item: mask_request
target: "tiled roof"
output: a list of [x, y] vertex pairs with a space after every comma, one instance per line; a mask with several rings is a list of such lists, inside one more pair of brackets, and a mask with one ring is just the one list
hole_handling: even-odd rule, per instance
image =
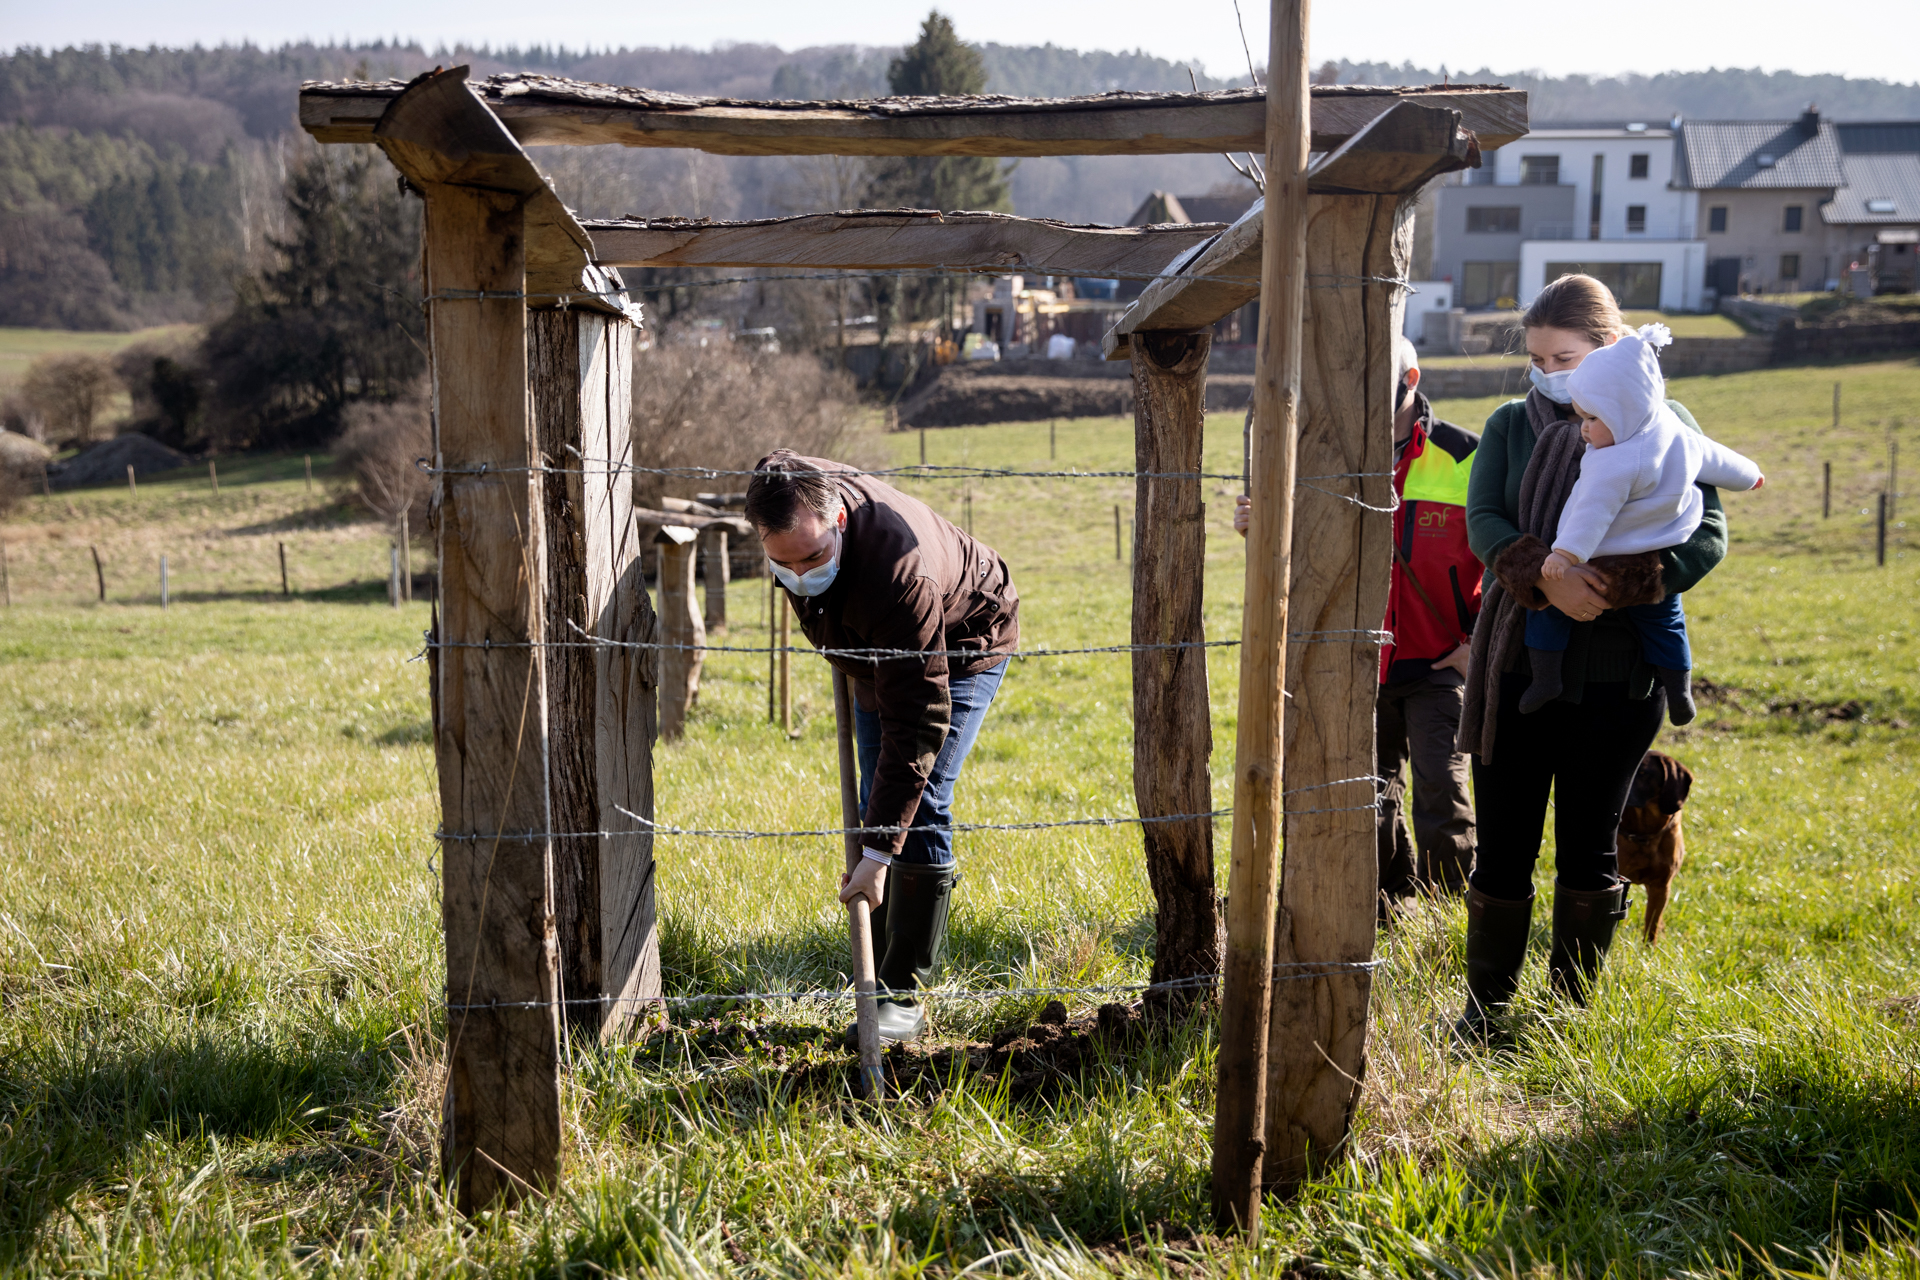
[[[1828, 224], [1885, 223], [1910, 224], [1920, 222], [1920, 152], [1845, 154], [1840, 161], [1847, 183], [1836, 191], [1834, 198], [1821, 206], [1822, 221]], [[1868, 201], [1891, 199], [1894, 205], [1892, 212], [1874, 212], [1867, 208]]]
[[[1830, 188], [1845, 182], [1840, 165], [1840, 150], [1834, 125], [1822, 120], [1810, 135], [1798, 121], [1736, 122], [1682, 122], [1675, 158], [1674, 186], [1685, 188]], [[1771, 163], [1762, 164], [1762, 157], [1771, 157]]]
[[1835, 125], [1841, 150], [1844, 155], [1888, 153], [1920, 153], [1920, 121], [1898, 121], [1894, 122], [1842, 123]]

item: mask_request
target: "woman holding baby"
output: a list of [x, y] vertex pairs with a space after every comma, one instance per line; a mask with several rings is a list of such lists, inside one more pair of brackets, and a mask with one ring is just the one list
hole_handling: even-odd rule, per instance
[[1688, 646], [1680, 601], [1726, 554], [1726, 521], [1715, 485], [1754, 489], [1764, 481], [1754, 463], [1706, 439], [1684, 407], [1666, 399], [1656, 352], [1668, 339], [1663, 325], [1630, 330], [1606, 287], [1589, 276], [1569, 274], [1546, 286], [1523, 317], [1533, 390], [1488, 418], [1467, 493], [1469, 544], [1487, 569], [1482, 611], [1474, 633], [1459, 747], [1472, 755], [1480, 843], [1467, 899], [1467, 1001], [1455, 1032], [1468, 1043], [1487, 1043], [1516, 988], [1527, 945], [1534, 898], [1532, 880], [1551, 792], [1554, 808], [1556, 872], [1549, 975], [1555, 991], [1582, 1003], [1625, 911], [1625, 884], [1616, 873], [1615, 834], [1632, 777], [1668, 710], [1679, 724], [1691, 718]]

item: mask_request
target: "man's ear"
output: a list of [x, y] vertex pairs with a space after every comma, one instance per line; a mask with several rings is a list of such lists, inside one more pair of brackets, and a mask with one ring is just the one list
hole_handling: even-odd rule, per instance
[[1421, 370], [1416, 365], [1406, 370], [1405, 379], [1409, 392], [1417, 390], [1421, 377]]

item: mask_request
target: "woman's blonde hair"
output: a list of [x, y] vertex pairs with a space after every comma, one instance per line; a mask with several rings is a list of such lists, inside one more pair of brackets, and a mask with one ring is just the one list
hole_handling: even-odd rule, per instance
[[1612, 337], [1631, 332], [1610, 290], [1598, 280], [1586, 274], [1565, 274], [1544, 287], [1528, 308], [1522, 320], [1523, 328], [1549, 327], [1563, 329], [1589, 337], [1598, 346], [1606, 346]]

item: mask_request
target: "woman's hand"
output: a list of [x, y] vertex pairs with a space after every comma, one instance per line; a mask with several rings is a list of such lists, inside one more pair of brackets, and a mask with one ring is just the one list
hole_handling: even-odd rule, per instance
[[841, 903], [849, 903], [856, 897], [864, 896], [868, 901], [870, 909], [879, 907], [883, 903], [887, 868], [880, 863], [863, 857], [851, 875], [843, 874], [840, 881], [841, 889], [839, 896]]
[[1236, 498], [1233, 526], [1236, 532], [1243, 538], [1247, 536], [1250, 523], [1252, 501], [1250, 496], [1242, 494]]
[[1587, 565], [1569, 567], [1564, 577], [1551, 580], [1543, 576], [1534, 584], [1552, 605], [1575, 621], [1591, 621], [1611, 606], [1604, 593], [1613, 584], [1607, 575]]

